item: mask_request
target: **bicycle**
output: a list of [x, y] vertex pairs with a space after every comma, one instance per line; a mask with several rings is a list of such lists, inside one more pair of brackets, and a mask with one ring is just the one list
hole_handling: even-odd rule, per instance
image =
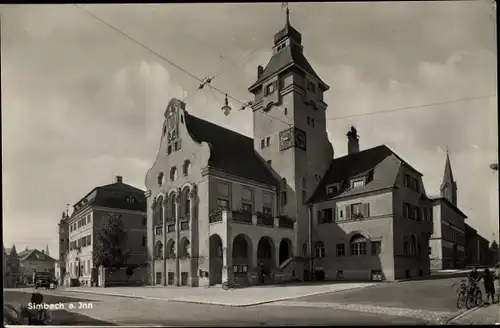
[[482, 293], [480, 288], [477, 283], [479, 282], [475, 279], [473, 282], [469, 282], [468, 287], [466, 302], [466, 309], [470, 309], [474, 307], [479, 306], [482, 304], [483, 297], [482, 299]]
[[[459, 289], [457, 290], [458, 294], [457, 298], [456, 303], [457, 308], [460, 309], [465, 305], [467, 297], [467, 293], [468, 289], [467, 280], [461, 280]], [[453, 287], [457, 284], [453, 284], [452, 287]]]
[[226, 281], [222, 283], [222, 288], [225, 290], [227, 290], [231, 288], [242, 288], [247, 286], [249, 284], [245, 283], [240, 283], [237, 281], [242, 279], [240, 278], [239, 280], [238, 277], [232, 276], [234, 277], [230, 280], [232, 281]]

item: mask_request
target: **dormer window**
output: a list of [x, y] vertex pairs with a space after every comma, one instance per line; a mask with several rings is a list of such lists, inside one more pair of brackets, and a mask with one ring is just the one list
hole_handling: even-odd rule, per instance
[[365, 185], [365, 183], [364, 179], [354, 179], [356, 180], [352, 180], [351, 185], [352, 188], [356, 188], [361, 187]]
[[330, 195], [334, 193], [338, 192], [339, 188], [339, 184], [334, 184], [332, 185], [328, 185], [327, 188], [327, 195]]
[[272, 94], [276, 89], [276, 83], [274, 82], [272, 83], [271, 83], [266, 86], [266, 91], [265, 89], [266, 93], [265, 91], [266, 96]]
[[126, 199], [128, 204], [135, 204], [136, 199], [132, 196], [128, 196]]

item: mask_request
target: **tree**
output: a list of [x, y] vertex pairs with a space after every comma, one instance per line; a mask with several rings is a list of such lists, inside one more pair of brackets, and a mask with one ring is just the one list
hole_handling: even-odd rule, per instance
[[126, 240], [126, 235], [121, 217], [121, 215], [113, 214], [109, 214], [103, 218], [100, 228], [96, 234], [95, 239], [95, 248], [93, 252], [93, 261], [96, 267], [102, 266], [107, 267], [120, 267], [124, 266], [128, 257], [130, 252], [124, 249]]

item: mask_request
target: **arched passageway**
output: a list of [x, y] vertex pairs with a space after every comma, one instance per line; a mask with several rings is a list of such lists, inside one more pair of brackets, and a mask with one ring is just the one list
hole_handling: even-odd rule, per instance
[[287, 260], [292, 257], [292, 244], [290, 240], [286, 238], [281, 240], [279, 247], [279, 263], [280, 265]]
[[270, 237], [264, 236], [259, 240], [257, 248], [257, 257], [258, 263], [257, 263], [259, 267], [263, 267], [266, 272], [270, 272], [271, 270], [275, 268], [275, 250], [273, 242]]
[[221, 284], [222, 282], [223, 253], [222, 240], [218, 234], [212, 234], [209, 239], [209, 277], [210, 285]]

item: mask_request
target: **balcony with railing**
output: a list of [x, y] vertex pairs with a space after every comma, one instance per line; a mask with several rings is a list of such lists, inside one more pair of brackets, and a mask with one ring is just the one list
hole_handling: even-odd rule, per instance
[[220, 223], [225, 220], [237, 224], [244, 224], [269, 228], [292, 229], [294, 228], [294, 220], [287, 216], [281, 216], [275, 217], [270, 213], [265, 213], [259, 212], [253, 213], [243, 210], [232, 210], [220, 207], [211, 212], [209, 216], [209, 223], [212, 224]]

